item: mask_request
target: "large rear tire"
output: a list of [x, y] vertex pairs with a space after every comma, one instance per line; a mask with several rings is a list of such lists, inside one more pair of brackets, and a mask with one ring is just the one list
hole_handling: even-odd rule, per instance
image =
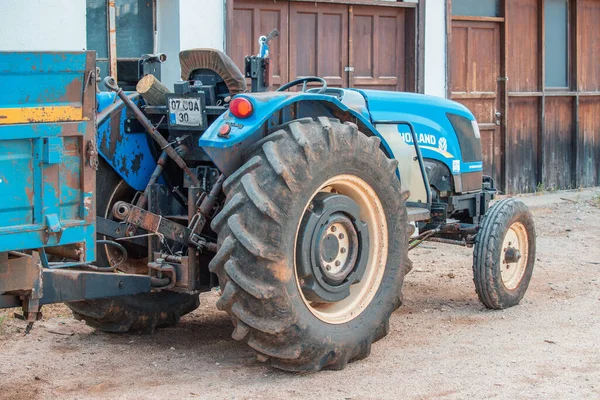
[[408, 224], [404, 201], [407, 193], [402, 193], [396, 172], [397, 162], [387, 158], [380, 148], [380, 139], [361, 134], [354, 124], [323, 118], [305, 118], [287, 124], [257, 143], [244, 165], [227, 179], [224, 185], [227, 201], [222, 211], [211, 223], [219, 238], [219, 250], [209, 266], [218, 276], [223, 293], [216, 306], [229, 314], [235, 327], [232, 338], [244, 341], [257, 352], [257, 357], [277, 368], [293, 371], [317, 371], [324, 368], [343, 369], [348, 362], [368, 357], [372, 343], [388, 334], [390, 314], [402, 303], [401, 291], [404, 275], [410, 264], [407, 257]]
[[[166, 291], [160, 292], [87, 301], [73, 302], [66, 303], [77, 320], [84, 320], [90, 326], [101, 331], [110, 332], [124, 332], [131, 331], [148, 333], [159, 327], [172, 326], [179, 322], [180, 317], [196, 309], [199, 305], [199, 295], [194, 295]], [[109, 218], [112, 206], [116, 201], [123, 200], [131, 201], [135, 193], [105, 161], [101, 160], [97, 174], [96, 201], [97, 216]], [[119, 267], [122, 272], [143, 274], [147, 272], [146, 266], [147, 260], [140, 249], [128, 247], [130, 256], [126, 262]], [[115, 254], [111, 246], [98, 246], [97, 259], [101, 265], [110, 265], [118, 261], [119, 253]], [[99, 235], [99, 239], [111, 239], [103, 237]]]

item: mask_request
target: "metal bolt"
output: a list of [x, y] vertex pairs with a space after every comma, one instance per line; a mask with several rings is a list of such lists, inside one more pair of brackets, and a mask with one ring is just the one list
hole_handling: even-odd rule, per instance
[[346, 249], [345, 248], [341, 248], [340, 251], [343, 255], [346, 251]]
[[341, 239], [339, 240], [344, 239], [344, 237], [345, 237], [343, 233], [340, 233], [338, 236], [338, 238]]
[[327, 264], [326, 266], [326, 270], [329, 271], [330, 271], [332, 267], [330, 266], [332, 265]]
[[338, 229], [334, 226], [331, 227], [331, 232], [334, 232]]
[[124, 285], [123, 281], [119, 281], [118, 284], [118, 288], [121, 289], [125, 286]]
[[338, 259], [336, 262], [335, 260], [335, 265], [338, 266], [342, 265], [341, 264], [341, 263]]

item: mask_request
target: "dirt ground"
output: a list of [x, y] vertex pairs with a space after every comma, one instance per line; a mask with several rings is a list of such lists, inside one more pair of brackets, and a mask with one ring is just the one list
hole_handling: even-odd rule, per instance
[[519, 306], [503, 311], [488, 311], [478, 302], [472, 281], [470, 249], [429, 243], [411, 253], [416, 268], [405, 278], [405, 304], [392, 315], [389, 335], [373, 346], [371, 356], [365, 360], [350, 364], [342, 372], [328, 371], [312, 374], [290, 374], [268, 368], [258, 362], [250, 348], [231, 339], [232, 326], [227, 316], [215, 308], [217, 293], [202, 294], [202, 307], [183, 319], [177, 327], [160, 330], [152, 335], [113, 335], [96, 332], [72, 318], [64, 305], [46, 307], [44, 320], [36, 324], [30, 335], [23, 336], [24, 323], [14, 319], [6, 312], [0, 315], [0, 399], [197, 399], [319, 398], [324, 399], [463, 399], [468, 398], [531, 399], [600, 398], [600, 208], [600, 195], [596, 189], [525, 197], [534, 214], [538, 233], [536, 266], [528, 293]]

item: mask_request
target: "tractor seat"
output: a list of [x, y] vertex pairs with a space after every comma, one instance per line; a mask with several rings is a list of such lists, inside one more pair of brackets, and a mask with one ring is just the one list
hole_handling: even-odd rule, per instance
[[227, 55], [220, 51], [215, 49], [191, 49], [182, 51], [179, 54], [182, 80], [190, 80], [194, 71], [201, 69], [206, 69], [211, 70], [217, 73], [225, 83], [231, 95], [246, 92], [246, 82], [244, 76], [236, 65]]

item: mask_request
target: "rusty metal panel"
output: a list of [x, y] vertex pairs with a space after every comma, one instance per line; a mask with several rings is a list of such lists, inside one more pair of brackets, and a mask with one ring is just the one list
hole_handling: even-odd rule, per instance
[[81, 243], [84, 250], [81, 261], [93, 261], [95, 257], [95, 169], [97, 165], [97, 149], [95, 141], [95, 54], [91, 52], [0, 52], [0, 161], [0, 252]]
[[8, 253], [0, 253], [0, 293], [15, 292], [27, 292], [31, 291], [42, 277], [40, 267], [32, 255], [14, 252]]

